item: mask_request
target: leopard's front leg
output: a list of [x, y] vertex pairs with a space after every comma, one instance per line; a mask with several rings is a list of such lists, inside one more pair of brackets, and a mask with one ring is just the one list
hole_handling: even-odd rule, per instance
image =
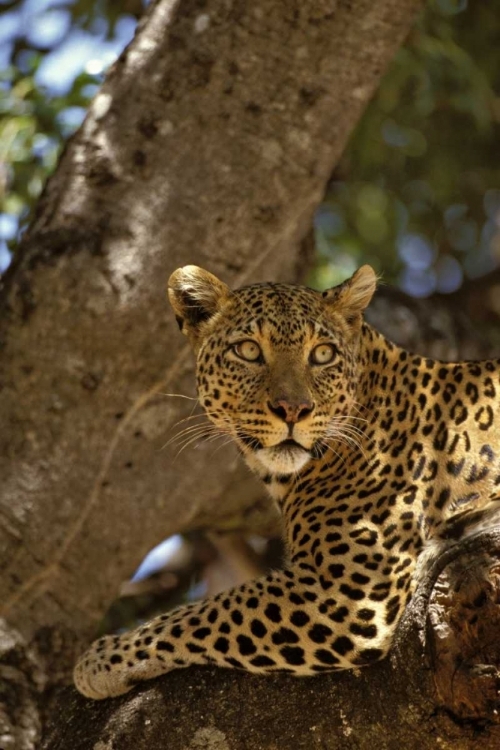
[[320, 672], [347, 668], [383, 657], [389, 645], [388, 629], [374, 633], [368, 622], [366, 629], [352, 628], [359, 607], [336, 592], [327, 596], [316, 578], [299, 570], [283, 570], [216, 596], [172, 611], [123, 636], [108, 636], [96, 641], [81, 658], [75, 668], [74, 677], [77, 688], [87, 697], [100, 699], [125, 693], [138, 682], [150, 679], [174, 669], [195, 664], [212, 664], [263, 673], [284, 671], [299, 675], [311, 675]]

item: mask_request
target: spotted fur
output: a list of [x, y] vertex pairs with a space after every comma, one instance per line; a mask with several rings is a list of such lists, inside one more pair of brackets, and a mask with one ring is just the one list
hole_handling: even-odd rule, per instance
[[199, 398], [213, 424], [234, 438], [249, 466], [258, 474], [282, 511], [289, 561], [284, 569], [211, 598], [172, 611], [127, 634], [100, 638], [75, 666], [75, 684], [84, 695], [97, 699], [126, 693], [135, 683], [190, 664], [214, 664], [256, 672], [306, 675], [370, 664], [387, 654], [396, 625], [413, 591], [417, 558], [425, 543], [466, 529], [468, 519], [480, 519], [500, 496], [500, 361], [445, 363], [417, 356], [395, 346], [361, 320], [376, 286], [373, 270], [366, 265], [342, 285], [322, 294], [306, 288], [281, 284], [253, 285], [233, 292], [214, 276], [190, 265], [171, 275], [169, 293], [180, 327], [189, 338], [196, 353]]

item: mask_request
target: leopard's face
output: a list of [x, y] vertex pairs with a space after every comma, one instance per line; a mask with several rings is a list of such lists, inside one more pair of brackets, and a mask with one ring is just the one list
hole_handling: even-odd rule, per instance
[[338, 294], [320, 293], [307, 288], [276, 284], [255, 285], [232, 292], [206, 272], [196, 269], [196, 277], [191, 271], [188, 281], [184, 277], [171, 298], [184, 331], [189, 335], [197, 352], [197, 375], [199, 399], [212, 423], [235, 440], [246, 457], [271, 473], [285, 475], [299, 471], [310, 461], [321, 457], [342, 434], [349, 434], [350, 419], [356, 416], [355, 394], [360, 321], [357, 311], [346, 311], [339, 303]]

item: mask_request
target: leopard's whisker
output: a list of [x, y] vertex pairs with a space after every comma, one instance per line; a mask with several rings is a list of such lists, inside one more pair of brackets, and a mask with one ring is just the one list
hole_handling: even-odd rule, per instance
[[[225, 447], [233, 442], [234, 442], [232, 437], [228, 439], [216, 448], [211, 455], [211, 459], [220, 449]], [[223, 437], [222, 435], [218, 437]]]
[[184, 437], [191, 436], [189, 435], [199, 434], [213, 430], [214, 426], [209, 423], [203, 423], [205, 424], [198, 425], [183, 429], [171, 437], [169, 439], [165, 444], [167, 446], [180, 440]]
[[206, 424], [197, 426], [196, 429], [186, 431], [184, 430], [172, 437], [162, 446], [161, 450], [162, 450], [172, 444], [185, 442], [187, 440], [206, 437], [219, 432], [220, 429], [208, 423]]
[[158, 395], [161, 395], [167, 397], [174, 397], [181, 398], [193, 401], [199, 401], [198, 397], [191, 397], [184, 394], [158, 392]]
[[[183, 444], [179, 449], [174, 458], [174, 460], [177, 459], [180, 454], [189, 446], [193, 444], [197, 444], [201, 442], [203, 440], [203, 436], [195, 435], [197, 436], [192, 437]], [[217, 435], [218, 438], [221, 435]]]
[[[344, 426], [336, 429], [331, 429], [328, 433], [327, 439], [331, 440], [332, 439], [349, 446], [355, 450], [359, 450], [366, 459], [366, 454], [360, 442], [359, 435], [356, 431], [352, 432]], [[364, 437], [364, 433], [360, 434]]]
[[179, 420], [172, 426], [173, 428], [182, 423], [198, 418], [206, 418], [212, 416], [217, 415], [217, 411], [207, 411], [205, 410], [196, 414], [192, 414]]
[[[345, 460], [333, 447], [331, 443], [328, 439], [324, 439], [324, 443], [327, 447], [329, 451], [333, 453], [338, 460], [340, 460], [345, 466]], [[329, 466], [333, 465], [333, 459], [329, 464]]]

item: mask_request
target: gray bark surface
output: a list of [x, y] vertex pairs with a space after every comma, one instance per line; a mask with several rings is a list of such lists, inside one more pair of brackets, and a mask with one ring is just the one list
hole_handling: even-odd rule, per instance
[[171, 532], [204, 526], [261, 528], [270, 517], [260, 493], [228, 448], [215, 454], [211, 444], [176, 460], [177, 447], [163, 448], [176, 422], [189, 414], [193, 404], [164, 393], [193, 394], [192, 358], [165, 301], [166, 279], [177, 266], [190, 262], [207, 267], [235, 286], [257, 279], [297, 279], [303, 260], [300, 249], [332, 168], [384, 68], [410, 27], [417, 0], [298, 1], [162, 0], [152, 4], [138, 34], [111, 71], [79, 132], [71, 139], [39, 203], [36, 216], [3, 283], [0, 300], [1, 383], [0, 498], [0, 614], [31, 643], [43, 625], [80, 639], [88, 636], [122, 580], [128, 577], [148, 550]]

